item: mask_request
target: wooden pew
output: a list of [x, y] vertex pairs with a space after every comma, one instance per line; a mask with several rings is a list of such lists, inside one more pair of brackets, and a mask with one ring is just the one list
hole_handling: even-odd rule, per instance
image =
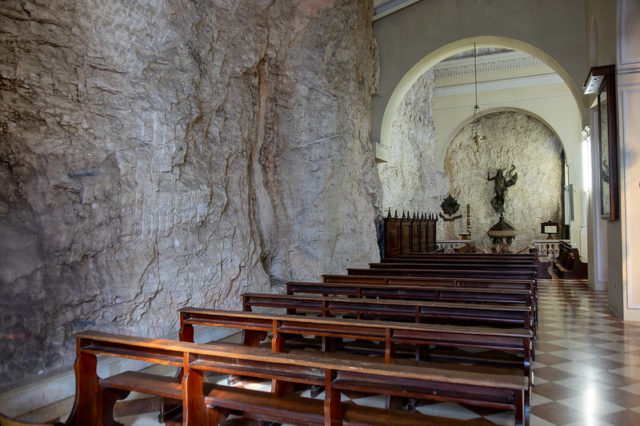
[[[159, 339], [152, 339], [96, 332], [77, 333], [76, 394], [72, 413], [66, 424], [78, 426], [99, 426], [116, 424], [112, 417], [113, 404], [133, 391], [182, 402], [182, 424], [189, 426], [216, 425], [231, 412], [259, 420], [306, 425], [377, 424], [382, 420], [390, 424], [431, 425], [456, 425], [469, 424], [452, 419], [438, 418], [407, 411], [378, 409], [340, 402], [341, 391], [350, 391], [444, 401], [514, 410], [516, 424], [529, 424], [529, 403], [528, 380], [523, 376], [454, 371], [416, 365], [375, 363], [366, 358], [346, 358], [324, 353], [273, 353], [270, 349], [218, 343], [203, 345]], [[325, 401], [288, 394], [262, 392], [206, 383], [203, 376], [209, 372], [249, 376], [325, 387]], [[135, 359], [157, 364], [173, 365], [184, 369], [182, 377], [168, 377], [133, 371], [124, 372], [110, 377], [100, 378], [97, 373], [97, 359], [98, 355]]]
[[425, 255], [423, 256], [403, 256], [387, 259], [382, 259], [381, 262], [388, 263], [400, 263], [404, 262], [409, 263], [434, 263], [449, 262], [472, 263], [485, 263], [506, 265], [535, 264], [535, 259], [533, 256], [529, 256], [521, 258], [497, 257], [493, 255], [489, 256], [469, 255]]
[[529, 306], [533, 306], [533, 295], [530, 289], [478, 287], [425, 286], [413, 285], [399, 285], [359, 283], [286, 282], [287, 294], [291, 295], [298, 294], [314, 294], [326, 296], [345, 296], [361, 298], [403, 299], [414, 300], [449, 301], [457, 301], [483, 303], [523, 303]]
[[433, 270], [454, 269], [471, 270], [475, 271], [482, 270], [501, 272], [506, 271], [518, 271], [537, 272], [537, 266], [533, 263], [501, 264], [497, 263], [473, 262], [415, 262], [411, 263], [405, 262], [378, 262], [369, 264], [370, 269], [422, 269]]
[[249, 312], [253, 307], [274, 308], [285, 309], [288, 314], [295, 314], [299, 311], [317, 313], [323, 316], [346, 315], [352, 315], [359, 319], [376, 319], [410, 321], [419, 323], [425, 321], [445, 321], [449, 323], [455, 322], [469, 324], [520, 327], [533, 331], [531, 309], [524, 304], [480, 304], [420, 301], [402, 300], [379, 300], [356, 298], [344, 298], [246, 293], [242, 295], [243, 301], [243, 310]]
[[553, 258], [553, 268], [560, 278], [569, 279], [588, 279], [588, 264], [581, 261], [578, 249], [573, 247], [565, 242], [560, 242], [559, 246], [560, 250], [558, 258]]
[[362, 275], [326, 274], [322, 276], [322, 281], [326, 283], [360, 283], [373, 284], [396, 285], [429, 286], [474, 288], [513, 289], [528, 289], [533, 292], [535, 288], [533, 279], [493, 279], [477, 278], [435, 277], [408, 277], [402, 276]]
[[532, 279], [499, 279], [465, 278], [429, 277], [406, 277], [402, 276], [364, 275], [352, 275], [326, 274], [321, 277], [324, 283], [362, 284], [383, 285], [394, 286], [399, 285], [403, 285], [431, 287], [438, 286], [445, 287], [468, 288], [515, 289], [522, 289], [530, 291], [532, 295], [535, 315], [534, 320], [536, 325], [538, 315], [537, 292], [537, 282]]
[[445, 254], [441, 253], [413, 254], [401, 255], [396, 258], [384, 259], [381, 262], [400, 263], [398, 262], [411, 263], [434, 263], [469, 262], [493, 264], [515, 265], [520, 264], [532, 264], [537, 266], [537, 275], [539, 279], [548, 279], [552, 278], [548, 271], [551, 264], [540, 260], [535, 249], [531, 249], [530, 253], [524, 254], [486, 254], [482, 253], [464, 254]]
[[[531, 253], [515, 254], [511, 254], [503, 253], [501, 254], [485, 253], [415, 253], [413, 254], [400, 255], [395, 258], [400, 259], [424, 259], [428, 260], [433, 259], [446, 259], [444, 260], [453, 259], [485, 259], [489, 261], [513, 261], [517, 262], [526, 261], [535, 261], [535, 255]], [[392, 259], [384, 259], [386, 261]]]
[[344, 296], [362, 298], [395, 299], [453, 302], [525, 304], [530, 307], [535, 325], [537, 325], [537, 321], [532, 291], [528, 289], [506, 289], [422, 286], [393, 285], [379, 284], [351, 283], [352, 284], [331, 283], [294, 282], [287, 282], [287, 294], [291, 295], [300, 294], [313, 294], [325, 296]]
[[381, 347], [364, 347], [356, 343], [351, 345], [357, 353], [382, 353], [386, 363], [392, 362], [398, 356], [397, 349], [399, 345], [411, 345], [417, 361], [426, 355], [431, 359], [430, 353], [425, 353], [424, 348], [431, 345], [443, 348], [472, 348], [516, 354], [519, 358], [503, 358], [490, 360], [470, 357], [469, 354], [448, 359], [479, 362], [505, 366], [519, 366], [532, 383], [531, 367], [533, 335], [530, 330], [519, 328], [503, 328], [475, 327], [435, 324], [421, 324], [385, 321], [378, 321], [323, 317], [310, 317], [295, 315], [282, 315], [267, 313], [214, 310], [188, 307], [180, 309], [180, 341], [194, 342], [194, 325], [233, 328], [243, 330], [242, 344], [256, 346], [266, 338], [267, 334], [271, 334], [271, 347], [274, 352], [284, 352], [291, 342], [295, 348], [299, 341], [290, 341], [291, 336], [315, 336], [321, 339], [315, 346], [319, 346], [322, 351], [348, 350], [350, 345], [345, 343], [343, 339], [353, 339], [381, 344]]
[[356, 268], [347, 268], [348, 275], [364, 275], [369, 276], [373, 275], [394, 276], [431, 277], [462, 278], [504, 279], [536, 280], [537, 275], [536, 271], [512, 270], [491, 270], [461, 269], [454, 268], [448, 269], [423, 269], [385, 268], [381, 267], [376, 269]]

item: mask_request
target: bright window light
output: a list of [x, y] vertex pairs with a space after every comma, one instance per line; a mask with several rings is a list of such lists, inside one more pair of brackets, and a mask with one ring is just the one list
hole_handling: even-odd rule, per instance
[[591, 153], [591, 143], [590, 130], [588, 126], [582, 131], [582, 156], [583, 186], [583, 190], [587, 193], [591, 192], [592, 185], [592, 181], [591, 176], [592, 176]]

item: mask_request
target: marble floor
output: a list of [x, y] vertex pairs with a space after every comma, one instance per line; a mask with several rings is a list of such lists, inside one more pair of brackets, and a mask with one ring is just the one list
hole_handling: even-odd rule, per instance
[[[535, 380], [532, 397], [531, 424], [535, 426], [556, 425], [606, 426], [640, 425], [640, 323], [622, 322], [612, 315], [607, 306], [606, 294], [590, 291], [585, 280], [540, 280], [539, 287], [539, 327], [534, 368]], [[420, 412], [436, 415], [464, 419], [483, 418], [493, 423], [503, 425], [513, 424], [513, 414], [509, 412], [499, 412], [447, 403], [433, 403], [417, 407]], [[157, 425], [156, 416], [152, 414], [117, 419], [125, 424], [137, 426]], [[380, 398], [343, 395], [343, 400], [349, 400], [362, 405], [382, 406], [385, 402]], [[243, 384], [254, 389], [268, 389], [269, 383], [254, 383]]]

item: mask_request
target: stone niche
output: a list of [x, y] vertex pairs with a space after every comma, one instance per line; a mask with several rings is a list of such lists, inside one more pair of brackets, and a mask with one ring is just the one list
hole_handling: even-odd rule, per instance
[[391, 137], [393, 144], [389, 152], [388, 162], [378, 164], [382, 189], [383, 205], [384, 209], [398, 210], [398, 215], [402, 209], [412, 212], [425, 212], [435, 214], [440, 211], [440, 203], [446, 195], [446, 179], [435, 163], [435, 129], [433, 120], [432, 107], [434, 80], [434, 72], [430, 69], [414, 83], [403, 99], [392, 125]]
[[136, 0], [60, 0], [41, 2], [17, 0], [0, 3], [0, 237], [1, 387], [31, 375], [71, 366], [74, 355], [73, 333], [89, 328], [157, 337], [177, 333], [177, 309], [186, 305], [215, 308], [239, 309], [239, 294], [248, 291], [280, 291], [272, 286], [288, 279], [319, 279], [322, 272], [343, 272], [347, 266], [363, 266], [379, 257], [375, 222], [380, 215], [380, 187], [370, 137], [371, 96], [377, 91], [377, 50], [371, 27], [372, 2], [364, 0], [239, 0]]
[[[507, 189], [504, 218], [518, 231], [511, 248], [516, 252], [531, 244], [534, 239], [541, 239], [540, 223], [551, 220], [562, 224], [562, 162], [563, 149], [558, 138], [544, 123], [525, 113], [513, 111], [502, 111], [481, 116], [479, 123], [481, 131], [487, 138], [476, 146], [471, 137], [471, 125], [464, 126], [451, 141], [446, 154], [444, 168], [450, 187], [450, 192], [462, 206], [471, 205], [471, 226], [472, 240], [478, 248], [489, 251], [492, 243], [486, 232], [500, 219], [489, 202], [494, 197], [494, 183], [487, 180], [487, 174], [494, 176], [498, 168], [509, 169], [513, 164], [518, 175], [516, 184]], [[445, 225], [443, 239], [455, 239], [466, 227], [466, 222], [457, 221]]]

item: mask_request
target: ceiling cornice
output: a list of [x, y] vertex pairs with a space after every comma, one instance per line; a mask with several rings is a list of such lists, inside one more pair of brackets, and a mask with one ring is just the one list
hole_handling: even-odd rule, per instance
[[[544, 62], [536, 58], [524, 53], [515, 51], [482, 56], [478, 56], [477, 61], [477, 74], [492, 73], [503, 71], [512, 71], [545, 66]], [[474, 61], [472, 57], [443, 61], [433, 67], [436, 79], [448, 79], [465, 78], [474, 75]]]
[[392, 14], [413, 4], [422, 0], [374, 0], [374, 15], [372, 21], [378, 20]]

